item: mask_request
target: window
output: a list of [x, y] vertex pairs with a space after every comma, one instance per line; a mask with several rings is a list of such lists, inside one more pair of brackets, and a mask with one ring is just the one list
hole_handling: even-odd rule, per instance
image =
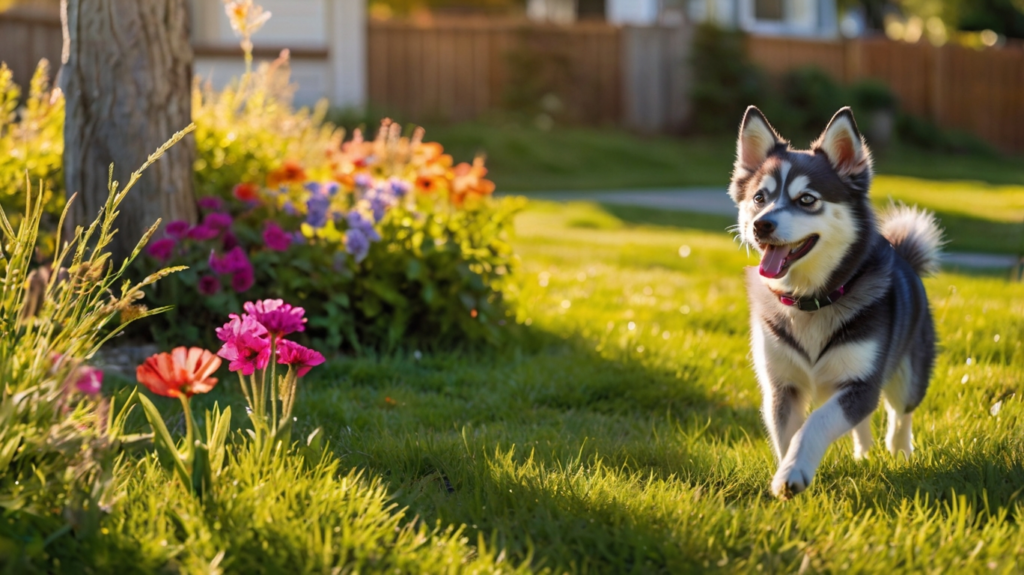
[[754, 0], [754, 11], [755, 19], [761, 21], [782, 21], [784, 18], [784, 0]]

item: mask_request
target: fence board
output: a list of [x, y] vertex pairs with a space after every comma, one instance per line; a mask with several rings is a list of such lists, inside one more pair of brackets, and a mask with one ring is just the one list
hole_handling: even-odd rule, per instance
[[[550, 92], [560, 96], [565, 114], [579, 120], [594, 122], [617, 122], [621, 115], [619, 29], [605, 24], [585, 24], [569, 27], [531, 24], [519, 21], [476, 19], [454, 19], [425, 24], [400, 21], [371, 21], [369, 25], [370, 102], [413, 120], [436, 118], [459, 120], [472, 119], [506, 105], [512, 92], [528, 100], [528, 107], [539, 107], [541, 97]], [[409, 42], [420, 47], [415, 52], [405, 49]], [[394, 77], [397, 70], [404, 70], [401, 81]], [[529, 69], [530, 62], [536, 62], [539, 69]]]
[[14, 80], [20, 86], [27, 87], [39, 61], [44, 58], [49, 60], [51, 76], [56, 74], [61, 62], [62, 31], [59, 19], [51, 16], [38, 16], [34, 14], [20, 14], [16, 12], [0, 13], [0, 59], [11, 69]]

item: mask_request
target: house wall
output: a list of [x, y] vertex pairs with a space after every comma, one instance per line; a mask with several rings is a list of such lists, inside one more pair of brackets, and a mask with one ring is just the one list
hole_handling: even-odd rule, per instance
[[[259, 4], [272, 13], [272, 17], [254, 37], [256, 61], [275, 58], [284, 48], [290, 49], [293, 80], [299, 86], [294, 98], [298, 105], [310, 105], [323, 98], [340, 107], [363, 107], [366, 102], [366, 27], [365, 0], [260, 0]], [[221, 87], [244, 71], [241, 49], [232, 51], [239, 41], [230, 26], [222, 0], [191, 0], [193, 15], [193, 42], [196, 48], [195, 74], [209, 80], [216, 87]]]

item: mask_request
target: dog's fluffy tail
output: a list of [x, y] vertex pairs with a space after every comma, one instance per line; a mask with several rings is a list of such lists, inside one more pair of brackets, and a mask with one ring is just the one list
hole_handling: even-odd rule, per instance
[[891, 207], [880, 219], [881, 233], [894, 247], [898, 255], [908, 262], [919, 275], [928, 275], [936, 273], [939, 268], [942, 247], [944, 243], [941, 230], [933, 213], [904, 205]]

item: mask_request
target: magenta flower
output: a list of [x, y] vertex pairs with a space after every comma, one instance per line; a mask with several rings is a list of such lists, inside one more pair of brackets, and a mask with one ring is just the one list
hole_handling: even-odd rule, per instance
[[179, 240], [185, 238], [189, 230], [189, 225], [187, 221], [177, 220], [167, 224], [166, 231], [169, 235]]
[[216, 238], [219, 233], [218, 231], [204, 224], [198, 225], [192, 228], [188, 231], [187, 236], [190, 239], [201, 241], [207, 241]]
[[230, 314], [230, 321], [222, 327], [216, 330], [217, 337], [225, 343], [218, 352], [218, 356], [229, 361], [229, 371], [240, 371], [244, 375], [251, 375], [258, 369], [264, 369], [268, 365], [270, 357], [270, 343], [266, 338], [267, 330], [251, 316], [245, 315]]
[[198, 200], [198, 206], [202, 209], [208, 211], [218, 211], [223, 209], [224, 205], [222, 200], [216, 197], [203, 197]]
[[212, 250], [208, 262], [212, 270], [218, 274], [229, 274], [242, 271], [246, 269], [251, 269], [251, 265], [246, 254], [240, 246], [237, 246], [227, 252], [222, 256], [217, 256]]
[[277, 350], [278, 356], [277, 360], [279, 364], [288, 365], [294, 367], [297, 371], [297, 376], [301, 377], [308, 373], [312, 367], [322, 364], [325, 360], [324, 356], [320, 353], [314, 350], [307, 348], [289, 340], [281, 340], [278, 344]]
[[201, 277], [198, 282], [197, 290], [204, 295], [213, 295], [219, 292], [222, 286], [218, 278], [214, 276], [207, 275]]
[[238, 239], [231, 231], [225, 233], [223, 240], [222, 247], [225, 251], [229, 251], [240, 245], [239, 244]]
[[279, 338], [294, 332], [304, 331], [304, 325], [306, 321], [304, 317], [304, 309], [300, 307], [294, 307], [280, 299], [267, 299], [262, 301], [252, 302], [247, 302], [242, 306], [246, 312], [267, 329], [272, 337]]
[[232, 275], [231, 284], [232, 282], [232, 289], [237, 293], [241, 293], [249, 290], [255, 283], [254, 273], [252, 267], [247, 268], [236, 272]]
[[165, 238], [152, 243], [148, 246], [147, 251], [149, 255], [162, 262], [166, 262], [171, 258], [176, 241], [170, 238]]
[[229, 215], [224, 213], [215, 212], [206, 215], [203, 222], [204, 225], [219, 232], [223, 232], [229, 230], [233, 222], [233, 218]]
[[104, 375], [104, 373], [99, 369], [87, 366], [83, 366], [75, 372], [75, 388], [88, 395], [94, 395], [100, 392]]
[[263, 233], [263, 238], [266, 246], [273, 251], [286, 251], [291, 243], [291, 237], [276, 223], [270, 220], [267, 224]]

